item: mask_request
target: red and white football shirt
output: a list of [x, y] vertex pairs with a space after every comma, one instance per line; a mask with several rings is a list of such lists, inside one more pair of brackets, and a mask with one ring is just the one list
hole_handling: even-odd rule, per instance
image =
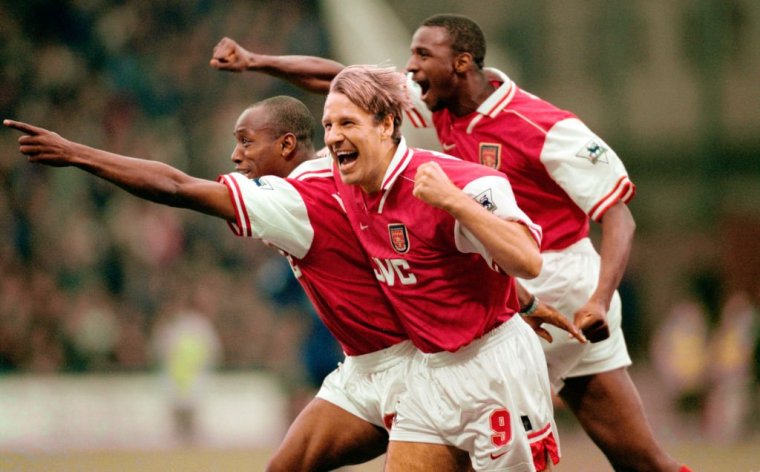
[[260, 239], [283, 252], [291, 263], [294, 272], [324, 323], [341, 345], [345, 353], [352, 356], [378, 351], [407, 339], [399, 321], [369, 267], [369, 262], [362, 250], [350, 226], [337, 195], [329, 158], [321, 158], [301, 164], [287, 179], [269, 176], [251, 180], [238, 173], [222, 175], [218, 180], [227, 186], [236, 212], [236, 221], [229, 224], [235, 235]]
[[445, 153], [501, 170], [508, 176], [518, 204], [543, 230], [542, 250], [561, 250], [587, 236], [589, 228], [589, 217], [598, 222], [607, 209], [618, 201], [628, 202], [634, 195], [635, 189], [621, 160], [606, 143], [587, 128], [576, 116], [522, 90], [503, 73], [494, 69], [486, 69], [497, 89], [471, 114], [461, 117], [454, 116], [446, 109], [431, 114], [419, 97], [419, 87], [409, 79], [409, 88], [414, 107], [407, 115], [415, 127], [435, 127], [442, 149]]
[[446, 212], [431, 206], [411, 194], [418, 165], [430, 161], [437, 162], [455, 184], [499, 217], [527, 224], [539, 243], [541, 230], [518, 208], [507, 179], [500, 172], [434, 152], [408, 148], [402, 139], [385, 175], [381, 190], [367, 195], [359, 186], [344, 185], [337, 170], [334, 171], [337, 186], [352, 226], [370, 259], [377, 278], [401, 319], [409, 338], [422, 352], [456, 351], [512, 317], [519, 308], [513, 280], [498, 269], [479, 241]]

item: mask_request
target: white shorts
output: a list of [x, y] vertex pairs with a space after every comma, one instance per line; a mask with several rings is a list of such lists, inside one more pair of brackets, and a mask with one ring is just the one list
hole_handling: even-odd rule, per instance
[[347, 356], [339, 366], [325, 378], [319, 391], [316, 396], [327, 401], [370, 423], [390, 430], [399, 397], [406, 389], [406, 380], [411, 362], [418, 351], [410, 341], [404, 341], [391, 347], [372, 353], [356, 356]]
[[550, 388], [544, 356], [536, 334], [519, 316], [515, 317], [455, 353], [419, 354], [413, 363], [407, 384], [407, 393], [402, 396], [398, 406], [396, 420], [390, 433], [390, 441], [417, 442], [450, 445], [468, 452], [475, 470], [494, 470], [526, 471], [543, 470], [541, 463], [548, 452], [555, 464], [559, 459], [559, 446], [557, 430], [554, 422]]
[[[553, 306], [573, 322], [574, 313], [586, 303], [596, 288], [600, 267], [600, 258], [589, 239], [585, 238], [561, 251], [543, 253], [543, 267], [539, 277], [529, 280], [518, 280], [522, 285], [541, 300]], [[553, 343], [540, 339], [547, 360], [550, 379], [553, 387], [557, 392], [563, 387], [565, 378], [589, 375], [609, 371], [617, 368], [631, 365], [631, 359], [628, 353], [621, 325], [622, 319], [620, 295], [615, 291], [607, 317], [611, 337], [601, 342], [581, 344], [574, 339], [569, 339], [566, 332], [553, 326], [541, 325], [553, 335]]]

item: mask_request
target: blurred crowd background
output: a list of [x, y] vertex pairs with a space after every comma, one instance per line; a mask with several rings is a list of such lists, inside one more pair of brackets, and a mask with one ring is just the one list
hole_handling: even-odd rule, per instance
[[[259, 242], [235, 238], [224, 221], [139, 200], [119, 189], [76, 170], [56, 170], [25, 164], [16, 147], [17, 133], [2, 132], [0, 228], [0, 372], [88, 372], [143, 371], [158, 365], [158, 333], [181, 317], [202, 317], [218, 339], [221, 369], [273, 369], [295, 385], [319, 383], [324, 372], [332, 369], [340, 352], [315, 316], [282, 257]], [[239, 113], [252, 102], [286, 92], [314, 105], [321, 97], [309, 97], [265, 76], [233, 77], [212, 70], [208, 65], [213, 46], [224, 34], [238, 38], [244, 44], [265, 45], [275, 51], [329, 54], [314, 5], [300, 2], [188, 2], [35, 1], [0, 3], [0, 115], [46, 126], [71, 139], [122, 154], [166, 162], [192, 175], [211, 179], [234, 169], [229, 158], [235, 143], [232, 129]]]
[[[751, 0], [643, 1], [540, 0], [403, 2], [362, 0], [350, 4], [383, 4], [407, 30], [406, 44], [419, 21], [436, 12], [469, 14], [483, 26], [490, 48], [485, 62], [506, 71], [524, 88], [578, 114], [621, 155], [639, 191], [631, 206], [639, 227], [630, 266], [621, 289], [628, 342], [635, 361], [659, 374], [674, 405], [724, 432], [758, 427], [760, 363], [760, 92], [760, 3]], [[207, 341], [181, 344], [183, 363], [206, 362], [221, 370], [264, 370], [277, 373], [292, 392], [316, 386], [341, 357], [281, 257], [261, 243], [235, 238], [222, 220], [145, 202], [75, 169], [53, 169], [27, 164], [17, 150], [15, 131], [0, 130], [0, 367], [4, 375], [27, 373], [146, 372], [157, 368], [166, 356], [167, 333], [187, 327]], [[0, 2], [0, 116], [30, 122], [56, 131], [70, 139], [121, 154], [163, 161], [195, 176], [209, 178], [231, 171], [232, 128], [239, 113], [250, 103], [281, 93], [300, 97], [319, 118], [323, 99], [261, 74], [220, 73], [207, 66], [215, 43], [228, 35], [250, 49], [276, 54], [314, 54], [349, 61], [338, 53], [352, 47], [337, 43], [335, 33], [361, 35], [363, 26], [391, 19], [354, 15], [348, 28], [331, 13], [350, 2], [309, 0], [233, 1], [4, 0]]]

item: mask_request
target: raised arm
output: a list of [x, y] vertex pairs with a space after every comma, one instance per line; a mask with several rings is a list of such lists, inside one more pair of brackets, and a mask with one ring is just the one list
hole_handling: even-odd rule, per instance
[[164, 163], [124, 156], [97, 149], [70, 141], [51, 131], [25, 123], [11, 120], [3, 120], [4, 125], [24, 133], [19, 139], [19, 151], [28, 157], [29, 162], [58, 167], [72, 166], [77, 167], [112, 183], [141, 198], [165, 205], [190, 209], [229, 220], [235, 220], [235, 213], [226, 187], [218, 182], [192, 177]]
[[328, 93], [331, 80], [345, 67], [341, 64], [335, 61], [314, 56], [289, 55], [275, 56], [255, 53], [244, 48], [233, 39], [225, 37], [218, 42], [213, 51], [210, 65], [216, 69], [235, 72], [250, 71], [262, 72], [272, 76], [286, 80], [305, 90], [322, 94]]
[[542, 260], [537, 243], [526, 226], [518, 222], [505, 220], [493, 214], [453, 184], [445, 173], [437, 163], [429, 162], [419, 166], [415, 178], [414, 195], [429, 204], [446, 211], [475, 236], [490, 254], [501, 269], [509, 275], [528, 279], [536, 277], [540, 272]]
[[[414, 195], [431, 205], [448, 212], [479, 240], [504, 272], [517, 277], [526, 278], [535, 278], [539, 273], [543, 262], [536, 241], [528, 228], [519, 222], [505, 220], [492, 213], [452, 183], [437, 163], [427, 163], [419, 166], [415, 179]], [[587, 341], [582, 332], [554, 308], [536, 299], [518, 283], [517, 288], [521, 304], [526, 310], [535, 300], [536, 306], [530, 308], [530, 313], [526, 313], [525, 319], [538, 335], [549, 342], [553, 340], [551, 334], [540, 326], [545, 322], [563, 329], [583, 344]]]

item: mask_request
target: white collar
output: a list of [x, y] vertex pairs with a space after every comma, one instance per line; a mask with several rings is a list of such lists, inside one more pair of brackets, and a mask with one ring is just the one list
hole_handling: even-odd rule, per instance
[[381, 190], [387, 190], [393, 185], [400, 175], [405, 169], [410, 161], [413, 154], [412, 149], [408, 148], [404, 137], [402, 137], [397, 147], [397, 149], [387, 169], [381, 186]]
[[499, 70], [494, 68], [483, 68], [488, 79], [494, 79], [503, 83], [478, 107], [477, 111], [479, 114], [488, 116], [492, 118], [497, 116], [511, 101], [517, 89], [516, 85], [506, 74]]

